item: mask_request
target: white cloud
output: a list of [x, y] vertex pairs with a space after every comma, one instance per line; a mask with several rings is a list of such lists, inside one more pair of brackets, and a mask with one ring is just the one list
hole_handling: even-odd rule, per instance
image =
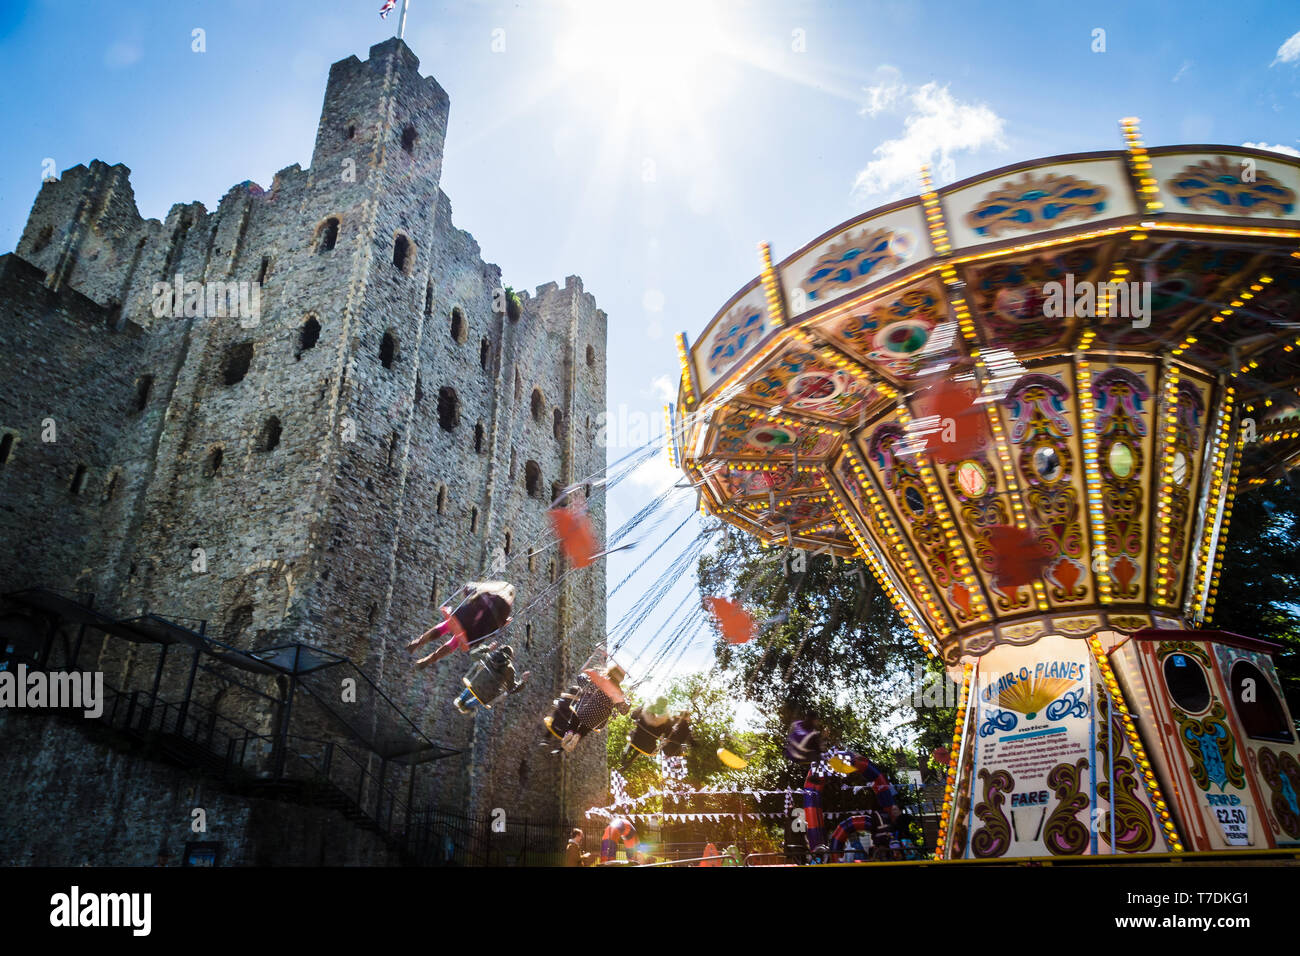
[[902, 82], [900, 70], [886, 64], [877, 70], [877, 75], [881, 78], [881, 82], [874, 86], [862, 88], [866, 101], [860, 111], [861, 115], [874, 116], [881, 111], [893, 109], [906, 91], [906, 85]]
[[666, 450], [661, 449], [640, 465], [628, 476], [632, 484], [660, 494], [670, 486], [685, 478], [684, 474], [669, 464]]
[[662, 375], [653, 379], [651, 383], [652, 394], [663, 403], [671, 403], [676, 401], [678, 388], [676, 383], [671, 380], [667, 375]]
[[1270, 145], [1263, 142], [1245, 142], [1240, 145], [1250, 148], [1272, 151], [1300, 158], [1300, 150], [1290, 146], [1280, 144], [1276, 145]]
[[1285, 41], [1278, 50], [1274, 62], [1269, 66], [1276, 65], [1278, 62], [1289, 63], [1300, 61], [1300, 32], [1297, 32]]
[[954, 153], [986, 147], [1006, 149], [1002, 138], [1004, 122], [987, 104], [958, 102], [946, 87], [932, 82], [911, 90], [906, 96], [913, 108], [904, 121], [904, 134], [899, 138], [885, 141], [873, 150], [878, 157], [861, 170], [854, 183], [853, 192], [857, 199], [917, 185], [921, 164], [930, 163], [936, 183], [949, 182], [956, 178]]
[[1184, 60], [1176, 74], [1172, 78], [1171, 82], [1176, 83], [1189, 71], [1194, 64], [1192, 60]]

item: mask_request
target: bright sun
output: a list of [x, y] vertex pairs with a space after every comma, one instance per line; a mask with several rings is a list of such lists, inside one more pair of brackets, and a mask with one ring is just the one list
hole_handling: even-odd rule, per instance
[[725, 53], [724, 34], [710, 4], [671, 0], [649, 3], [621, 0], [594, 0], [571, 3], [569, 25], [555, 44], [556, 63], [577, 80], [597, 84], [594, 92], [604, 91], [615, 96], [621, 108], [638, 111], [662, 122], [671, 114], [690, 109], [692, 88], [709, 81], [713, 66]]

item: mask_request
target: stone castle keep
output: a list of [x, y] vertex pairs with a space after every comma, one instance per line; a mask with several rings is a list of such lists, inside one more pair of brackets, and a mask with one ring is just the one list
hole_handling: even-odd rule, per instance
[[[283, 794], [221, 784], [220, 775], [158, 759], [149, 746], [235, 755], [241, 781], [282, 780], [307, 759], [379, 823], [423, 809], [552, 821], [578, 820], [606, 791], [603, 736], [560, 759], [540, 748], [541, 715], [604, 634], [605, 575], [601, 563], [571, 574], [550, 538], [546, 510], [558, 491], [605, 469], [594, 435], [605, 398], [606, 317], [576, 276], [517, 295], [504, 293], [500, 268], [482, 260], [476, 240], [452, 224], [450, 202], [439, 186], [450, 100], [403, 42], [394, 38], [332, 65], [310, 168], [286, 167], [266, 190], [248, 181], [229, 190], [212, 213], [198, 203], [174, 205], [163, 222], [140, 218], [126, 167], [94, 161], [43, 185], [15, 253], [0, 257], [0, 493], [0, 593], [43, 588], [65, 599], [9, 599], [0, 608], [0, 647], [9, 662], [100, 671], [119, 697], [116, 722], [145, 742], [124, 746], [97, 722], [0, 709], [0, 787], [7, 796], [0, 832], [0, 864], [151, 864], [161, 841], [179, 855], [186, 841], [222, 842], [223, 863], [396, 862], [393, 845], [324, 801], [290, 802]], [[427, 671], [414, 671], [405, 643], [425, 630], [464, 581], [506, 576], [519, 591], [508, 639], [533, 679], [517, 694], [471, 719], [450, 706], [470, 661], [461, 651]], [[218, 317], [189, 284], [258, 283], [259, 314]], [[393, 744], [393, 727], [437, 745], [417, 763]], [[600, 497], [588, 506], [598, 536], [606, 532]], [[193, 807], [207, 811], [204, 835], [191, 831]], [[68, 610], [93, 598], [92, 621]], [[346, 701], [344, 678], [353, 678], [358, 702]], [[137, 620], [109, 634], [107, 621]]]

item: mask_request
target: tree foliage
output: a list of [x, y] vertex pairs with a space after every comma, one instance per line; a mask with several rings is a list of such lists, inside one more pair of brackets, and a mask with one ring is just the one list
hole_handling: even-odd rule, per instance
[[699, 577], [702, 595], [737, 596], [759, 624], [757, 637], [743, 645], [715, 644], [716, 660], [737, 697], [753, 703], [762, 715], [764, 739], [746, 774], [753, 784], [778, 789], [802, 784], [803, 771], [783, 758], [782, 749], [788, 725], [802, 714], [817, 714], [839, 742], [867, 755], [890, 772], [928, 762], [915, 756], [950, 742], [955, 714], [951, 708], [910, 708], [911, 694], [918, 672], [927, 680], [942, 680], [942, 667], [928, 660], [883, 591], [862, 563], [762, 547], [749, 536], [730, 535], [717, 551], [700, 559]]
[[1209, 626], [1282, 644], [1283, 648], [1274, 658], [1293, 717], [1300, 712], [1300, 497], [1291, 480], [1282, 479], [1241, 494], [1234, 502], [1213, 619]]

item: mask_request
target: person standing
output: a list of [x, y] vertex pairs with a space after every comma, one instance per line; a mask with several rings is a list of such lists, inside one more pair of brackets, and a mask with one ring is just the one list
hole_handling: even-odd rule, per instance
[[566, 849], [565, 867], [584, 867], [590, 865], [593, 855], [589, 852], [584, 852], [583, 848], [584, 832], [579, 828], [573, 828]]
[[618, 842], [623, 842], [627, 859], [632, 862], [637, 861], [637, 832], [630, 820], [620, 817], [614, 817], [604, 831], [601, 845], [600, 860], [602, 864], [612, 862], [617, 858]]

